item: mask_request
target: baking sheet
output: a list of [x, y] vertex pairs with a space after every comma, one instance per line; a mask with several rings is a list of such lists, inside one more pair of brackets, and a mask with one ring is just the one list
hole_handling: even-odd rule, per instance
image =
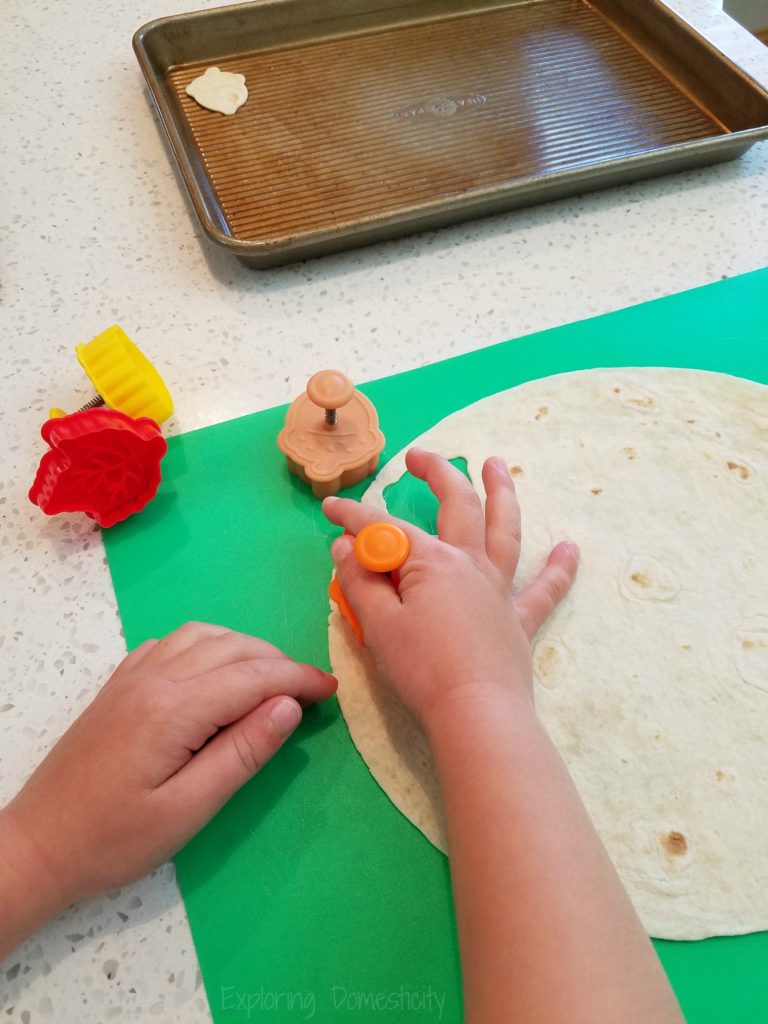
[[[251, 1019], [329, 1023], [375, 1020], [388, 1024], [412, 1020], [458, 1024], [462, 1020], [457, 951], [446, 860], [393, 806], [358, 757], [334, 701], [306, 713], [304, 724], [284, 749], [176, 858], [177, 871], [214, 1021], [245, 1020], [249, 1000]], [[298, 658], [326, 666], [330, 529], [308, 489], [288, 474], [275, 440], [285, 415], [284, 406], [170, 439], [160, 494], [141, 514], [103, 533], [128, 648], [192, 619], [208, 620], [266, 637]], [[363, 386], [379, 412], [387, 439], [384, 460], [441, 418], [489, 394], [536, 377], [595, 366], [670, 365], [728, 372], [768, 384], [768, 269], [703, 288], [496, 346]], [[655, 943], [690, 1024], [749, 1024], [768, 1019], [768, 933], [690, 943]], [[372, 993], [390, 1000], [381, 1011], [367, 1012], [361, 1001]]]
[[[768, 94], [657, 0], [509, 0], [490, 9], [478, 2], [391, 3], [374, 14], [353, 0], [331, 0], [318, 9], [313, 0], [284, 0], [243, 5], [157, 21], [137, 32], [134, 45], [197, 212], [210, 236], [253, 266], [267, 266], [449, 221], [660, 172], [735, 157], [768, 131]], [[185, 94], [187, 85], [211, 65], [246, 75], [250, 100], [231, 118], [206, 110]]]

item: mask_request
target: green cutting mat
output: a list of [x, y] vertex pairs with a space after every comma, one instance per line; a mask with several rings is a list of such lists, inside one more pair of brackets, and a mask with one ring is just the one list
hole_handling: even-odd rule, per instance
[[[460, 1021], [461, 1011], [458, 959], [446, 861], [393, 807], [358, 759], [334, 701], [308, 712], [298, 734], [177, 858], [176, 865], [214, 1020], [347, 1022]], [[190, 619], [208, 620], [268, 638], [298, 658], [327, 667], [326, 618], [330, 531], [308, 491], [288, 474], [274, 441], [285, 415], [281, 407], [170, 439], [161, 492], [143, 514], [105, 532], [106, 548], [129, 649]], [[385, 459], [440, 418], [484, 396], [533, 378], [569, 370], [612, 365], [669, 365], [722, 371], [768, 383], [768, 274], [767, 270], [539, 334], [373, 383], [363, 388], [377, 406], [388, 441]], [[768, 933], [694, 943], [656, 943], [691, 1024], [752, 1024], [768, 1020]]]

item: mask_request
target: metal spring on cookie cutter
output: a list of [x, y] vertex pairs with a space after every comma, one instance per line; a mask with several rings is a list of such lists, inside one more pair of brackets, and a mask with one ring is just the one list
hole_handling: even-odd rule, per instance
[[81, 412], [94, 408], [100, 407], [105, 405], [105, 399], [100, 394], [96, 394], [76, 411]]

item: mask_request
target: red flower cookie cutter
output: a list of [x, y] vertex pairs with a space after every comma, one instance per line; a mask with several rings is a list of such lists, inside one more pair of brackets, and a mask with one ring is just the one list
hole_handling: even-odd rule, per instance
[[155, 495], [161, 480], [160, 463], [168, 447], [155, 420], [144, 417], [135, 419], [115, 409], [95, 408], [48, 420], [41, 429], [41, 435], [51, 448], [42, 458], [29, 494], [30, 500], [48, 515], [77, 511], [83, 512], [103, 527], [109, 527], [142, 509]]

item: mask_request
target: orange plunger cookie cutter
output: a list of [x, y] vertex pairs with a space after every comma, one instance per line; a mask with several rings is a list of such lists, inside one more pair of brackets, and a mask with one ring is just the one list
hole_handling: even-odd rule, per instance
[[75, 413], [68, 415], [60, 409], [53, 409], [40, 434], [51, 448], [42, 458], [29, 494], [30, 500], [48, 515], [80, 510], [106, 528], [139, 511], [155, 496], [161, 479], [160, 462], [167, 448], [157, 422], [168, 418], [173, 410], [172, 401], [163, 381], [153, 366], [118, 326], [112, 326], [90, 342], [76, 346], [77, 357], [98, 393]]
[[[359, 563], [370, 571], [389, 574], [394, 587], [399, 587], [399, 571], [410, 553], [410, 544], [406, 535], [399, 527], [389, 523], [382, 522], [370, 524], [362, 529], [355, 539], [354, 552]], [[364, 644], [364, 635], [362, 627], [335, 574], [328, 588], [329, 597], [337, 606], [341, 615], [348, 623], [360, 643]]]
[[378, 416], [370, 400], [357, 390], [349, 378], [339, 371], [325, 370], [315, 374], [309, 381], [305, 393], [299, 396], [288, 409], [284, 426], [277, 438], [278, 446], [285, 456], [289, 471], [310, 485], [316, 497], [323, 498], [334, 495], [340, 490], [353, 486], [375, 472], [385, 443], [384, 436], [378, 428]]

